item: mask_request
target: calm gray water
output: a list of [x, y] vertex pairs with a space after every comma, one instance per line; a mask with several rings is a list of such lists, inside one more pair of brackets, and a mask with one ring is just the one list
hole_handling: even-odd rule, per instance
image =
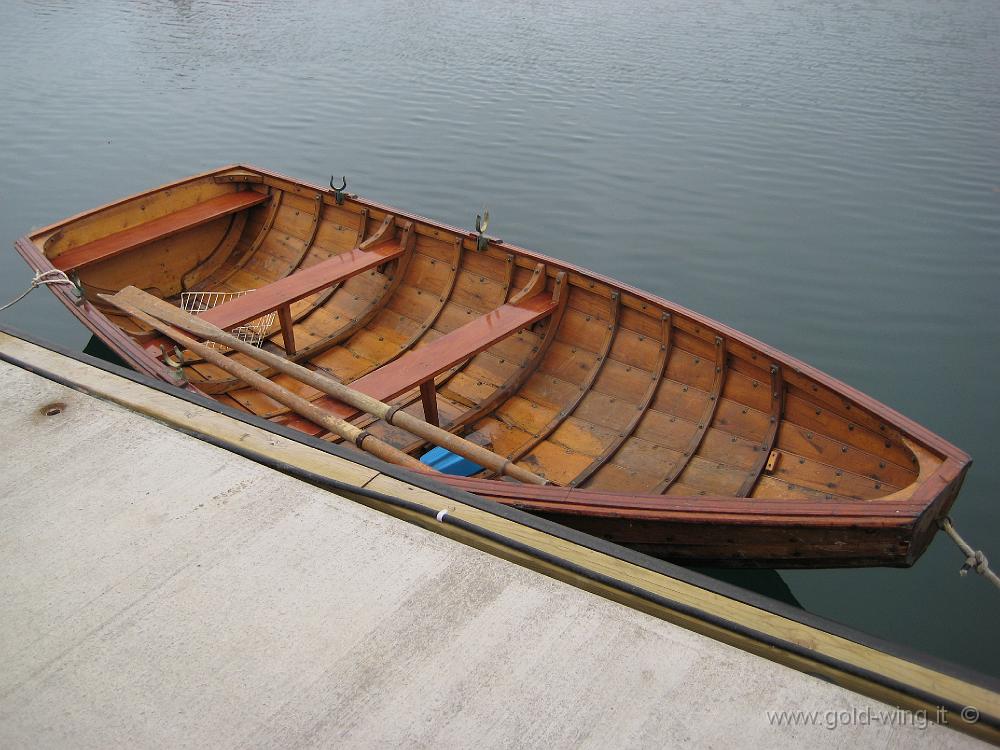
[[[629, 282], [740, 328], [866, 391], [967, 449], [976, 460], [955, 510], [957, 525], [1000, 564], [1000, 410], [994, 397], [1000, 371], [1000, 8], [994, 0], [887, 0], [879, 4], [782, 0], [569, 3], [355, 2], [5, 0], [0, 15], [0, 303], [24, 289], [31, 277], [10, 244], [26, 230], [107, 201], [225, 163], [245, 160], [315, 182], [346, 173], [351, 191], [466, 227], [485, 203], [491, 208], [491, 233]], [[962, 557], [941, 535], [913, 569], [782, 572], [798, 601], [809, 610], [994, 675], [1000, 674], [1000, 597], [984, 580], [956, 576]], [[89, 336], [45, 291], [36, 291], [0, 321], [82, 350]]]

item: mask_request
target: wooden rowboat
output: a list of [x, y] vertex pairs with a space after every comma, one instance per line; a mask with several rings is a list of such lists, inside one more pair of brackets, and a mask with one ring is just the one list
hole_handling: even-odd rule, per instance
[[[336, 437], [201, 357], [174, 351], [173, 342], [101, 298], [131, 285], [178, 305], [183, 293], [222, 293], [224, 301], [198, 316], [228, 331], [247, 325], [262, 336], [262, 347], [445, 428], [550, 481], [544, 486], [501, 480], [493, 472], [439, 477], [448, 484], [629, 546], [680, 561], [736, 566], [811, 567], [912, 564], [926, 547], [954, 501], [971, 460], [965, 453], [928, 430], [839, 381], [726, 326], [650, 294], [500, 240], [431, 221], [333, 189], [318, 187], [242, 164], [185, 179], [64, 220], [16, 241], [17, 250], [37, 272], [62, 269], [78, 286], [49, 286], [73, 314], [137, 370], [209, 394], [221, 403], [330, 440]], [[238, 352], [229, 355], [289, 390], [410, 455], [420, 455], [429, 447], [423, 440]]]

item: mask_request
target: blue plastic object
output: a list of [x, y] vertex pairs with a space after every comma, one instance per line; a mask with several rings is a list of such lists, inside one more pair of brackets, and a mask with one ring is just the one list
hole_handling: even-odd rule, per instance
[[471, 476], [483, 470], [483, 468], [471, 461], [441, 447], [435, 447], [420, 457], [420, 461], [442, 473], [457, 476]]

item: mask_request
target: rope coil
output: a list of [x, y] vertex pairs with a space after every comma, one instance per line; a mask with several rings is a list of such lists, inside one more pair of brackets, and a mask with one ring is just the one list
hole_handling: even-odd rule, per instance
[[11, 307], [20, 301], [36, 288], [45, 285], [58, 285], [62, 284], [74, 287], [77, 286], [69, 278], [64, 271], [57, 269], [50, 269], [43, 272], [36, 272], [29, 287], [14, 299], [0, 307], [0, 312], [4, 311]]
[[938, 521], [939, 527], [946, 532], [959, 548], [965, 556], [965, 561], [958, 573], [964, 577], [971, 570], [983, 576], [1000, 590], [1000, 577], [989, 568], [988, 559], [983, 551], [973, 549], [959, 534], [950, 518], [946, 516]]

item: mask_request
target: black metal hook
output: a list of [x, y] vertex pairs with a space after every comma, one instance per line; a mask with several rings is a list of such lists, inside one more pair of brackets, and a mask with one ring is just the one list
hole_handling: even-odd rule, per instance
[[330, 181], [330, 187], [334, 194], [337, 205], [342, 205], [344, 201], [344, 191], [346, 188], [346, 176], [342, 177], [343, 184], [339, 188], [334, 185], [334, 178], [331, 174]]

